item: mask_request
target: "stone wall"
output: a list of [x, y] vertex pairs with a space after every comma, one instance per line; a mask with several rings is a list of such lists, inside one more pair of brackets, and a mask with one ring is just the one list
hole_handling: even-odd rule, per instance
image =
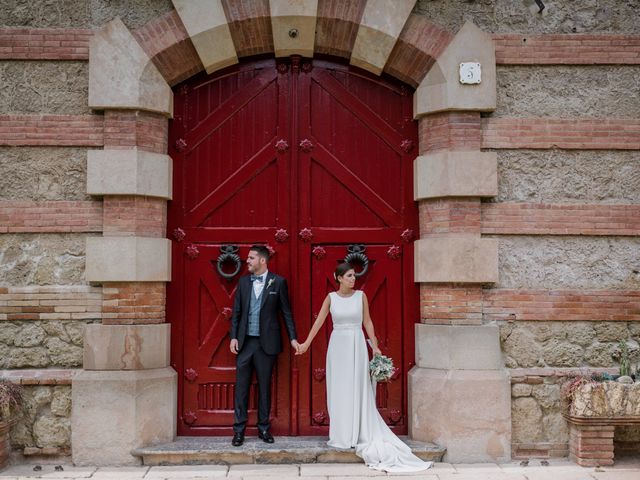
[[35, 201], [52, 200], [80, 200], [91, 199], [86, 193], [86, 160], [87, 154], [85, 148], [49, 147], [0, 147], [0, 171], [4, 172], [0, 177], [0, 201], [31, 200]]
[[87, 114], [91, 113], [87, 103], [88, 95], [88, 62], [24, 61], [2, 61], [0, 65], [0, 84], [4, 86], [0, 91], [0, 114], [19, 114], [24, 113]]
[[640, 238], [616, 237], [601, 237], [515, 236], [500, 238], [499, 251], [499, 281], [497, 286], [501, 288], [572, 289], [589, 289], [594, 290], [617, 289], [640, 289]]
[[502, 150], [498, 152], [498, 195], [489, 201], [496, 202], [601, 203], [614, 204], [625, 204], [640, 203], [640, 170], [637, 166], [640, 161], [640, 153], [636, 151], [571, 151], [555, 149], [551, 150]]
[[129, 28], [135, 29], [155, 18], [173, 9], [172, 0], [130, 0], [124, 1], [102, 0], [3, 0], [3, 7], [0, 11], [0, 26], [21, 26], [37, 28], [57, 28], [62, 27], [85, 28], [97, 28], [115, 17], [120, 17]]
[[512, 65], [497, 67], [497, 108], [492, 117], [554, 117], [558, 118], [597, 117], [637, 118], [640, 107], [640, 96], [628, 93], [640, 91], [640, 65], [618, 66], [593, 66], [589, 65], [567, 66], [519, 66]]
[[0, 287], [13, 286], [42, 285], [61, 285], [84, 284], [85, 240], [87, 235], [75, 234], [2, 234], [0, 238], [0, 274], [1, 280]]
[[25, 400], [22, 411], [22, 415], [18, 422], [11, 430], [11, 442], [13, 447], [22, 449], [25, 455], [37, 455], [41, 454], [50, 455], [69, 455], [71, 445], [71, 385], [65, 385], [48, 386], [39, 385], [37, 386], [25, 386]]
[[618, 344], [623, 339], [633, 345], [640, 345], [640, 323], [612, 322], [513, 322], [501, 324], [500, 329], [502, 347], [505, 357], [505, 363], [508, 368], [528, 368], [537, 367], [544, 368], [573, 367], [584, 368], [617, 367], [618, 365], [614, 358], [619, 349]]
[[[486, 32], [543, 33], [594, 33], [598, 32], [633, 33], [640, 31], [640, 19], [637, 14], [637, 3], [633, 1], [605, 0], [544, 0], [546, 8], [542, 15], [527, 9], [523, 0], [479, 0], [471, 1], [431, 0], [418, 0], [413, 12], [427, 16], [432, 22], [456, 32], [466, 20], [471, 20]], [[527, 2], [535, 6], [534, 1]]]

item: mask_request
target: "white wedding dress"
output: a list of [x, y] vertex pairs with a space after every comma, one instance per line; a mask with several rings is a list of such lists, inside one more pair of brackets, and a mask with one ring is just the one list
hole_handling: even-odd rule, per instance
[[355, 447], [357, 453], [370, 468], [390, 472], [414, 472], [428, 469], [433, 462], [426, 462], [413, 455], [409, 447], [394, 434], [385, 423], [376, 407], [375, 398], [369, 374], [367, 349], [362, 329], [363, 317], [363, 300], [361, 291], [356, 291], [351, 297], [345, 298], [334, 292], [330, 293], [330, 310], [333, 322], [333, 330], [329, 343], [326, 361], [327, 403], [330, 421], [328, 446], [344, 449]]

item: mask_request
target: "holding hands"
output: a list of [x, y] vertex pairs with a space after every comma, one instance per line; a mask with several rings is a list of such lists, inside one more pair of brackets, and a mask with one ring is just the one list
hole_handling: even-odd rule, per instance
[[296, 355], [302, 355], [308, 351], [310, 344], [307, 340], [303, 344], [299, 345], [299, 349], [297, 350]]

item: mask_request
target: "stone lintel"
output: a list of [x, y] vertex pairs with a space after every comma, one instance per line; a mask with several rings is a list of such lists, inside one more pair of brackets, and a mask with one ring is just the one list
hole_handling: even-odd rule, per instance
[[351, 64], [369, 71], [375, 74], [380, 75], [407, 20], [417, 0], [398, 0], [391, 2], [384, 0], [368, 0], [363, 15], [352, 51], [350, 62]]
[[88, 370], [142, 370], [168, 367], [170, 363], [170, 324], [140, 325], [117, 325], [89, 324], [85, 326], [84, 335], [84, 350], [83, 369]]
[[222, 68], [238, 63], [238, 58], [224, 11], [221, 0], [172, 0], [175, 8], [186, 29], [207, 73], [211, 73]]
[[100, 29], [95, 31], [90, 41], [89, 64], [89, 106], [94, 109], [130, 109], [151, 111], [171, 117], [173, 112], [173, 92], [157, 68], [138, 43], [135, 38], [119, 18], [116, 18]]
[[489, 197], [496, 196], [498, 192], [497, 179], [497, 152], [466, 151], [441, 152], [432, 153], [417, 157], [414, 163], [414, 199], [418, 200], [445, 197]]
[[90, 282], [155, 282], [170, 281], [171, 275], [171, 245], [170, 240], [162, 238], [138, 237], [134, 236], [124, 237], [117, 237], [88, 237], [86, 244], [86, 280]]
[[157, 197], [167, 199], [172, 199], [172, 160], [169, 155], [150, 152], [134, 149], [106, 149], [104, 150], [88, 150], [87, 161], [87, 193], [91, 195], [133, 195]]
[[410, 414], [409, 435], [413, 440], [428, 441], [446, 447], [445, 462], [455, 463], [510, 462], [511, 436], [511, 391], [508, 373], [504, 370], [446, 370], [415, 367], [408, 373], [408, 407]]
[[82, 371], [72, 379], [72, 455], [74, 464], [80, 466], [88, 465], [105, 466], [140, 465], [140, 460], [132, 455], [131, 451], [137, 448], [173, 441], [176, 434], [177, 414], [177, 373], [170, 367], [156, 369], [133, 371]]
[[502, 369], [504, 364], [501, 354], [498, 327], [494, 325], [472, 326], [456, 326], [415, 324], [416, 338], [416, 366], [424, 368], [462, 370], [495, 370]]
[[[418, 118], [424, 115], [444, 111], [495, 111], [497, 95], [496, 76], [495, 46], [491, 36], [481, 30], [471, 22], [467, 21], [437, 60], [425, 77], [414, 94], [414, 118]], [[481, 64], [481, 84], [461, 84], [460, 79], [460, 64], [464, 62], [476, 62]]]
[[415, 282], [432, 283], [494, 283], [498, 281], [498, 240], [491, 238], [482, 238], [478, 235], [470, 234], [451, 234], [444, 236], [423, 238], [414, 242], [415, 261], [414, 278]]
[[[275, 57], [284, 57], [292, 55], [300, 55], [309, 58], [313, 57], [314, 51], [317, 16], [317, 0], [269, 0]], [[295, 37], [289, 34], [295, 30]]]

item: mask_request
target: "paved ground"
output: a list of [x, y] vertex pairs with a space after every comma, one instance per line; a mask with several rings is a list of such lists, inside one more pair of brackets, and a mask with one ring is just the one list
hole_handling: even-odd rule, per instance
[[263, 479], [284, 480], [304, 478], [311, 480], [322, 480], [337, 479], [358, 480], [375, 477], [394, 477], [406, 479], [441, 480], [640, 480], [640, 457], [619, 461], [615, 467], [583, 468], [564, 460], [550, 460], [548, 466], [542, 465], [539, 460], [531, 460], [527, 466], [522, 466], [519, 461], [507, 464], [458, 464], [438, 463], [432, 468], [418, 475], [390, 475], [370, 470], [362, 464], [312, 464], [290, 465], [240, 465], [226, 466], [204, 465], [159, 467], [126, 467], [116, 468], [76, 467], [63, 465], [63, 471], [56, 471], [54, 465], [43, 465], [41, 471], [33, 472], [33, 465], [23, 465], [10, 467], [0, 473], [0, 480], [17, 480], [38, 478], [120, 480], [138, 479], [153, 480], [184, 480], [210, 478], [245, 479], [256, 480]]

